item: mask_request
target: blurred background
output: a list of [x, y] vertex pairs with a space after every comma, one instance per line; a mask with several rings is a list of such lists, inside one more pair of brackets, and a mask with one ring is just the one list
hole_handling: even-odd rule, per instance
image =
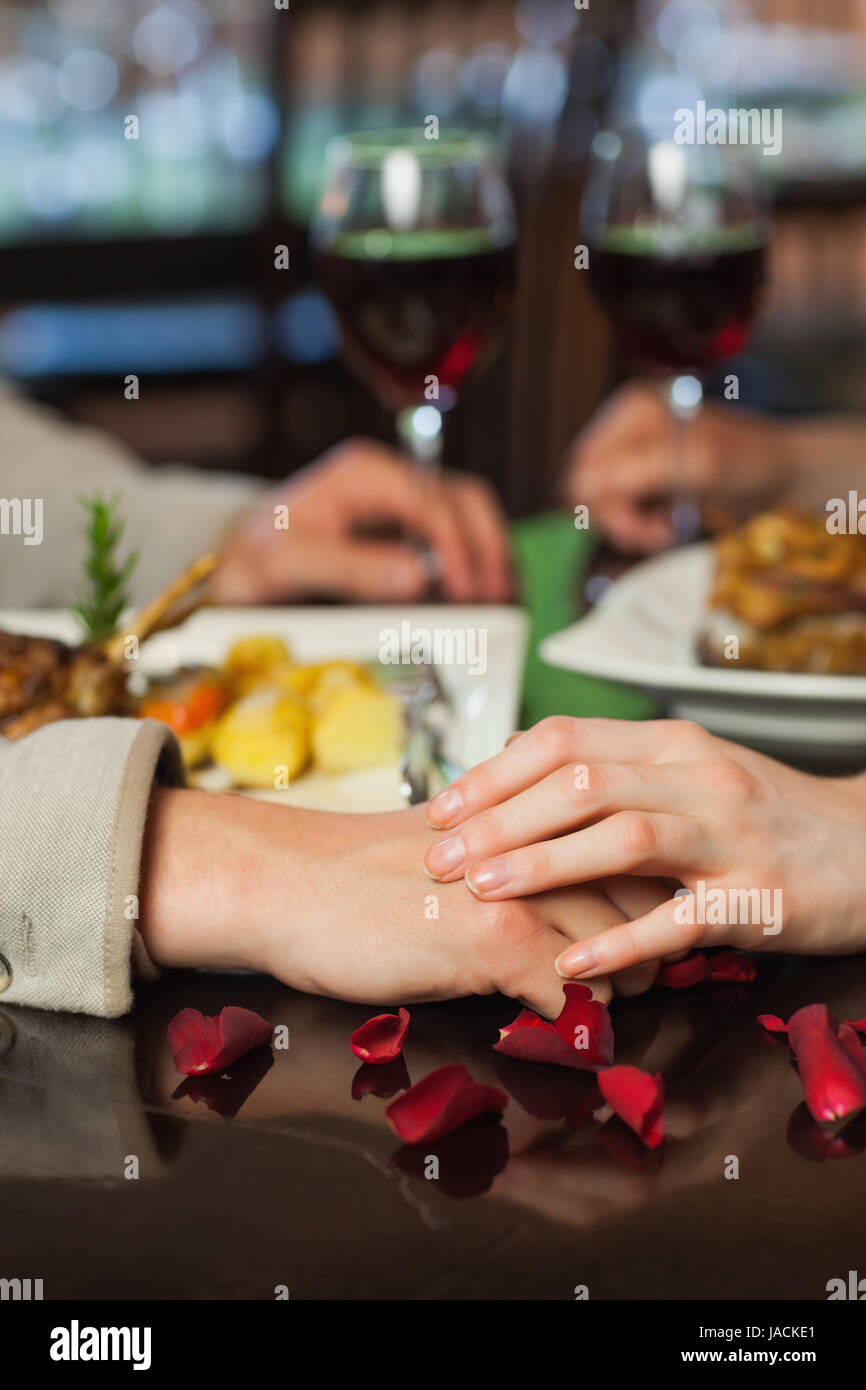
[[[583, 178], [594, 140], [611, 116], [640, 123], [704, 96], [711, 104], [783, 107], [784, 152], [763, 162], [774, 206], [768, 285], [747, 357], [723, 367], [740, 375], [742, 402], [779, 412], [866, 408], [866, 0], [591, 0], [584, 10], [565, 0], [293, 0], [287, 12], [264, 0], [33, 0], [0, 8], [0, 372], [71, 416], [114, 431], [155, 464], [175, 460], [282, 477], [348, 434], [366, 432], [390, 441], [394, 422], [340, 358], [340, 330], [316, 282], [307, 237], [329, 138], [345, 130], [421, 124], [433, 112], [443, 127], [485, 129], [501, 147], [520, 216], [520, 288], [507, 345], [493, 366], [469, 386], [447, 420], [445, 461], [492, 477], [512, 514], [527, 514], [554, 501], [564, 447], [626, 368], [574, 259]], [[141, 398], [131, 407], [121, 385], [128, 372], [142, 377]], [[289, 270], [274, 270], [274, 246], [289, 247]], [[140, 120], [137, 140], [123, 134], [130, 114]]]

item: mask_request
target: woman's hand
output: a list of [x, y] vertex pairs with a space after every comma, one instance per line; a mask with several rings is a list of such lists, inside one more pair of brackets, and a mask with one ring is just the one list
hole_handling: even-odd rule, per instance
[[684, 488], [702, 506], [716, 506], [738, 520], [782, 495], [792, 479], [789, 474], [791, 452], [788, 426], [783, 422], [750, 414], [736, 406], [707, 402], [687, 429], [686, 477], [676, 478], [673, 473], [675, 454], [674, 425], [669, 408], [657, 388], [643, 383], [629, 383], [612, 394], [571, 446], [563, 489], [570, 505], [587, 505], [590, 525], [629, 553], [661, 550], [672, 542], [670, 497], [674, 486]]
[[475, 895], [491, 902], [511, 898], [614, 875], [650, 875], [677, 880], [696, 896], [669, 900], [635, 919], [564, 950], [556, 965], [563, 976], [589, 978], [703, 945], [721, 945], [822, 954], [842, 954], [866, 949], [866, 904], [862, 891], [862, 868], [866, 858], [866, 778], [827, 779], [810, 776], [711, 735], [695, 725], [676, 721], [638, 722], [548, 718], [514, 740], [497, 756], [464, 775], [429, 804], [429, 819], [448, 834], [427, 853], [426, 866], [432, 877], [448, 882], [464, 877]]
[[[503, 991], [548, 1016], [557, 1016], [563, 1003], [562, 984], [553, 963], [570, 944], [627, 921], [628, 913], [595, 887], [549, 892], [524, 902], [483, 903], [466, 894], [463, 884], [433, 885], [423, 872], [423, 856], [433, 837], [420, 809], [380, 816], [340, 815], [301, 811], [238, 797], [218, 796], [190, 790], [157, 790], [154, 794], [145, 844], [140, 929], [151, 958], [158, 964], [177, 967], [248, 968], [268, 972], [296, 989], [383, 1006]], [[624, 993], [647, 988], [654, 972], [642, 970], [623, 978]], [[629, 886], [623, 891], [641, 894], [644, 908], [665, 896], [654, 887]], [[597, 996], [609, 1000], [612, 990], [607, 979], [594, 981]]]
[[[301, 597], [311, 594], [344, 596], [372, 601], [421, 599], [434, 576], [450, 601], [502, 601], [510, 597], [511, 583], [505, 516], [489, 484], [474, 476], [445, 473], [433, 478], [422, 478], [402, 456], [374, 440], [348, 440], [272, 492], [237, 528], [228, 541], [212, 585], [216, 600], [225, 603], [254, 603]], [[358, 533], [382, 527], [400, 528], [415, 540], [382, 540]], [[430, 553], [425, 557], [418, 542], [423, 542], [434, 557], [436, 574], [431, 576]], [[289, 525], [276, 526], [277, 517]]]

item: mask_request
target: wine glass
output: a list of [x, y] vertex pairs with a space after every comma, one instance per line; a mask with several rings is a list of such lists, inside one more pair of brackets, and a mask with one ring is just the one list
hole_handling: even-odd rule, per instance
[[310, 231], [318, 277], [341, 325], [345, 354], [385, 407], [395, 411], [398, 434], [420, 470], [435, 471], [441, 457], [441, 413], [452, 405], [467, 375], [488, 363], [504, 341], [516, 280], [516, 222], [511, 198], [492, 143], [483, 133], [459, 132], [428, 138], [425, 128], [362, 132], [338, 137], [328, 145], [323, 193]]
[[767, 204], [751, 151], [741, 146], [684, 145], [640, 131], [605, 131], [596, 136], [581, 216], [581, 232], [589, 254], [590, 288], [608, 315], [621, 351], [640, 369], [664, 380], [674, 428], [671, 468], [671, 522], [674, 544], [693, 540], [701, 530], [700, 510], [689, 489], [689, 431], [702, 403], [706, 372], [743, 349], [759, 301], [769, 229]]

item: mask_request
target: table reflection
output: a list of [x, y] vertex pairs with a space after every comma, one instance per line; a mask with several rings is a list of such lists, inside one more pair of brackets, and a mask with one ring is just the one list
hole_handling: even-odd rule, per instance
[[[813, 1124], [787, 1051], [755, 1024], [757, 1012], [789, 1013], [806, 1003], [824, 999], [840, 1016], [860, 1016], [866, 996], [866, 960], [765, 960], [754, 985], [703, 985], [683, 992], [659, 991], [612, 1006], [618, 1059], [666, 1076], [665, 1144], [651, 1153], [605, 1107], [592, 1076], [504, 1058], [490, 1047], [516, 1007], [502, 998], [415, 1007], [404, 1057], [387, 1068], [358, 1067], [347, 1040], [366, 1010], [292, 992], [263, 977], [192, 974], [171, 975], [143, 992], [135, 1018], [120, 1023], [22, 1010], [0, 1011], [0, 1166], [24, 1200], [11, 1206], [12, 1243], [23, 1231], [28, 1204], [47, 1194], [63, 1229], [85, 1189], [92, 1209], [133, 1211], [134, 1241], [148, 1243], [147, 1225], [173, 1212], [186, 1236], [189, 1287], [170, 1296], [206, 1296], [213, 1274], [203, 1274], [195, 1252], [215, 1239], [196, 1202], [214, 1199], [224, 1183], [233, 1193], [232, 1225], [245, 1229], [220, 1277], [234, 1291], [254, 1288], [267, 1224], [300, 1228], [303, 1281], [331, 1283], [345, 1296], [359, 1296], [335, 1249], [365, 1251], [375, 1231], [394, 1257], [404, 1239], [425, 1249], [419, 1265], [463, 1289], [468, 1265], [485, 1296], [504, 1296], [482, 1253], [491, 1240], [506, 1242], [509, 1269], [543, 1248], [557, 1266], [574, 1230], [593, 1237], [588, 1263], [604, 1270], [609, 1296], [646, 1296], [645, 1272], [626, 1252], [656, 1250], [660, 1234], [683, 1250], [681, 1265], [663, 1269], [655, 1295], [688, 1297], [693, 1271], [723, 1263], [760, 1247], [765, 1291], [746, 1296], [777, 1297], [788, 1285], [816, 1298], [837, 1268], [856, 1267], [862, 1169], [866, 1125], [858, 1119], [834, 1134]], [[439, 1142], [402, 1146], [384, 1121], [388, 1099], [438, 1066], [462, 1061], [476, 1080], [503, 1086], [511, 1099], [502, 1119], [482, 1116]], [[166, 1023], [183, 1006], [214, 1013], [228, 1002], [243, 1004], [291, 1030], [288, 1051], [259, 1049], [231, 1067], [227, 1078], [179, 1078], [165, 1040]], [[90, 1256], [92, 1288], [105, 1294], [116, 1258], [107, 1221]], [[525, 1270], [526, 1296], [571, 1296], [546, 1290], [551, 1271]], [[390, 1280], [375, 1257], [367, 1297], [389, 1296]], [[139, 1183], [130, 1201], [129, 1157], [137, 1158]], [[740, 1177], [725, 1180], [734, 1157]], [[732, 1236], [747, 1246], [730, 1253]]]

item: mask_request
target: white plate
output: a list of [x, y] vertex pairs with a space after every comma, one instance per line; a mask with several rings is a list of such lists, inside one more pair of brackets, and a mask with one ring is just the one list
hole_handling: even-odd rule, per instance
[[[290, 608], [218, 608], [201, 610], [180, 627], [154, 636], [142, 646], [139, 669], [147, 676], [168, 672], [184, 664], [219, 664], [236, 638], [262, 632], [281, 636], [301, 663], [334, 658], [374, 661], [378, 658], [383, 628], [401, 630], [401, 623], [409, 622], [411, 629], [486, 632], [486, 671], [476, 674], [455, 662], [436, 666], [441, 684], [450, 697], [456, 713], [448, 732], [447, 753], [455, 763], [467, 768], [499, 751], [517, 724], [527, 629], [526, 616], [517, 608], [502, 606], [465, 606], [429, 605], [399, 608], [337, 605]], [[398, 767], [388, 767], [339, 776], [309, 773], [285, 790], [252, 793], [270, 800], [328, 810], [375, 811], [403, 807]], [[74, 642], [79, 639], [76, 622], [66, 610], [0, 611], [0, 628]], [[221, 791], [227, 782], [216, 768], [201, 775], [197, 783]]]
[[540, 649], [543, 659], [551, 664], [647, 690], [659, 698], [673, 716], [695, 720], [714, 732], [779, 753], [811, 753], [842, 758], [858, 757], [866, 751], [866, 677], [780, 673], [706, 667], [699, 663], [694, 640], [706, 613], [713, 568], [713, 549], [710, 543], [682, 548], [639, 564], [609, 587], [598, 607], [578, 623], [546, 639]]

